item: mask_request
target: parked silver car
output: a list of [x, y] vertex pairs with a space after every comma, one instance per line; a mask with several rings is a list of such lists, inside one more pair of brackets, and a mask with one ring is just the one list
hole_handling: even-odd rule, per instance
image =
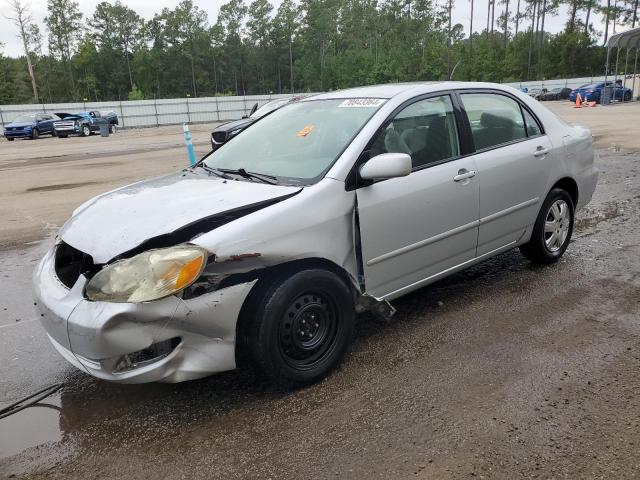
[[292, 103], [257, 121], [193, 168], [105, 193], [80, 206], [59, 232], [59, 237], [34, 274], [35, 294], [43, 325], [56, 349], [72, 364], [96, 377], [117, 382], [184, 381], [250, 364], [282, 385], [314, 382], [326, 375], [349, 349], [356, 313], [367, 310], [386, 317], [394, 313], [389, 301], [516, 246], [533, 262], [552, 263], [560, 258], [569, 244], [576, 210], [589, 202], [598, 181], [590, 130], [565, 123], [532, 98], [512, 88], [496, 84], [447, 82], [372, 86], [328, 93]]

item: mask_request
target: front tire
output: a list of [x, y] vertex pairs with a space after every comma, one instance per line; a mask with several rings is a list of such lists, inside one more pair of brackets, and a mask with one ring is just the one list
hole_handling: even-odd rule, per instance
[[38, 139], [39, 137], [39, 130], [36, 128], [32, 130], [31, 139], [34, 140]]
[[81, 129], [81, 136], [86, 137], [90, 135], [91, 133], [90, 127], [87, 125], [83, 125]]
[[316, 382], [328, 374], [350, 348], [354, 329], [355, 311], [351, 292], [343, 280], [335, 274], [326, 270], [311, 269], [275, 278], [261, 280], [248, 300], [241, 322], [245, 327], [241, 337], [240, 354], [248, 358], [256, 369], [282, 387], [293, 387]]
[[574, 224], [574, 204], [570, 195], [563, 189], [555, 188], [547, 196], [535, 222], [530, 241], [520, 247], [521, 253], [534, 263], [549, 264], [557, 262], [563, 255], [570, 242]]

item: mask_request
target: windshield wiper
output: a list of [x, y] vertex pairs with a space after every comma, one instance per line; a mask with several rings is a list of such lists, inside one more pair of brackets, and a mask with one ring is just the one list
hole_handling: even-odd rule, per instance
[[270, 175], [251, 172], [246, 171], [244, 168], [234, 169], [221, 169], [216, 169], [220, 172], [228, 174], [235, 174], [243, 177], [249, 179], [256, 179], [268, 184], [278, 184], [277, 177]]
[[222, 178], [227, 179], [231, 179], [231, 177], [227, 175], [221, 170], [215, 169], [209, 166], [202, 162], [197, 164], [193, 167], [199, 167], [203, 169], [209, 173], [212, 173]]

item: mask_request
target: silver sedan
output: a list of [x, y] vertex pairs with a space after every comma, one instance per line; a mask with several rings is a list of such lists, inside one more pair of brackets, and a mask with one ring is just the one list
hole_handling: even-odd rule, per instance
[[42, 323], [56, 349], [73, 365], [101, 379], [125, 383], [185, 381], [248, 364], [281, 385], [308, 384], [324, 377], [349, 350], [356, 313], [368, 310], [387, 318], [395, 312], [389, 301], [517, 246], [534, 263], [554, 263], [564, 254], [571, 238], [575, 211], [590, 200], [598, 181], [590, 130], [565, 123], [536, 101], [513, 88], [495, 84], [446, 82], [371, 86], [323, 94], [290, 104], [263, 117], [194, 167], [105, 193], [80, 206], [60, 231], [56, 242], [34, 273], [34, 291]]

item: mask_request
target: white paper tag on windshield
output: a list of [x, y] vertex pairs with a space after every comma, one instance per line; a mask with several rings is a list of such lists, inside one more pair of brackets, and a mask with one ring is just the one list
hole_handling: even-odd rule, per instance
[[353, 98], [343, 101], [338, 107], [345, 108], [375, 108], [380, 106], [386, 101], [385, 99], [371, 98]]

